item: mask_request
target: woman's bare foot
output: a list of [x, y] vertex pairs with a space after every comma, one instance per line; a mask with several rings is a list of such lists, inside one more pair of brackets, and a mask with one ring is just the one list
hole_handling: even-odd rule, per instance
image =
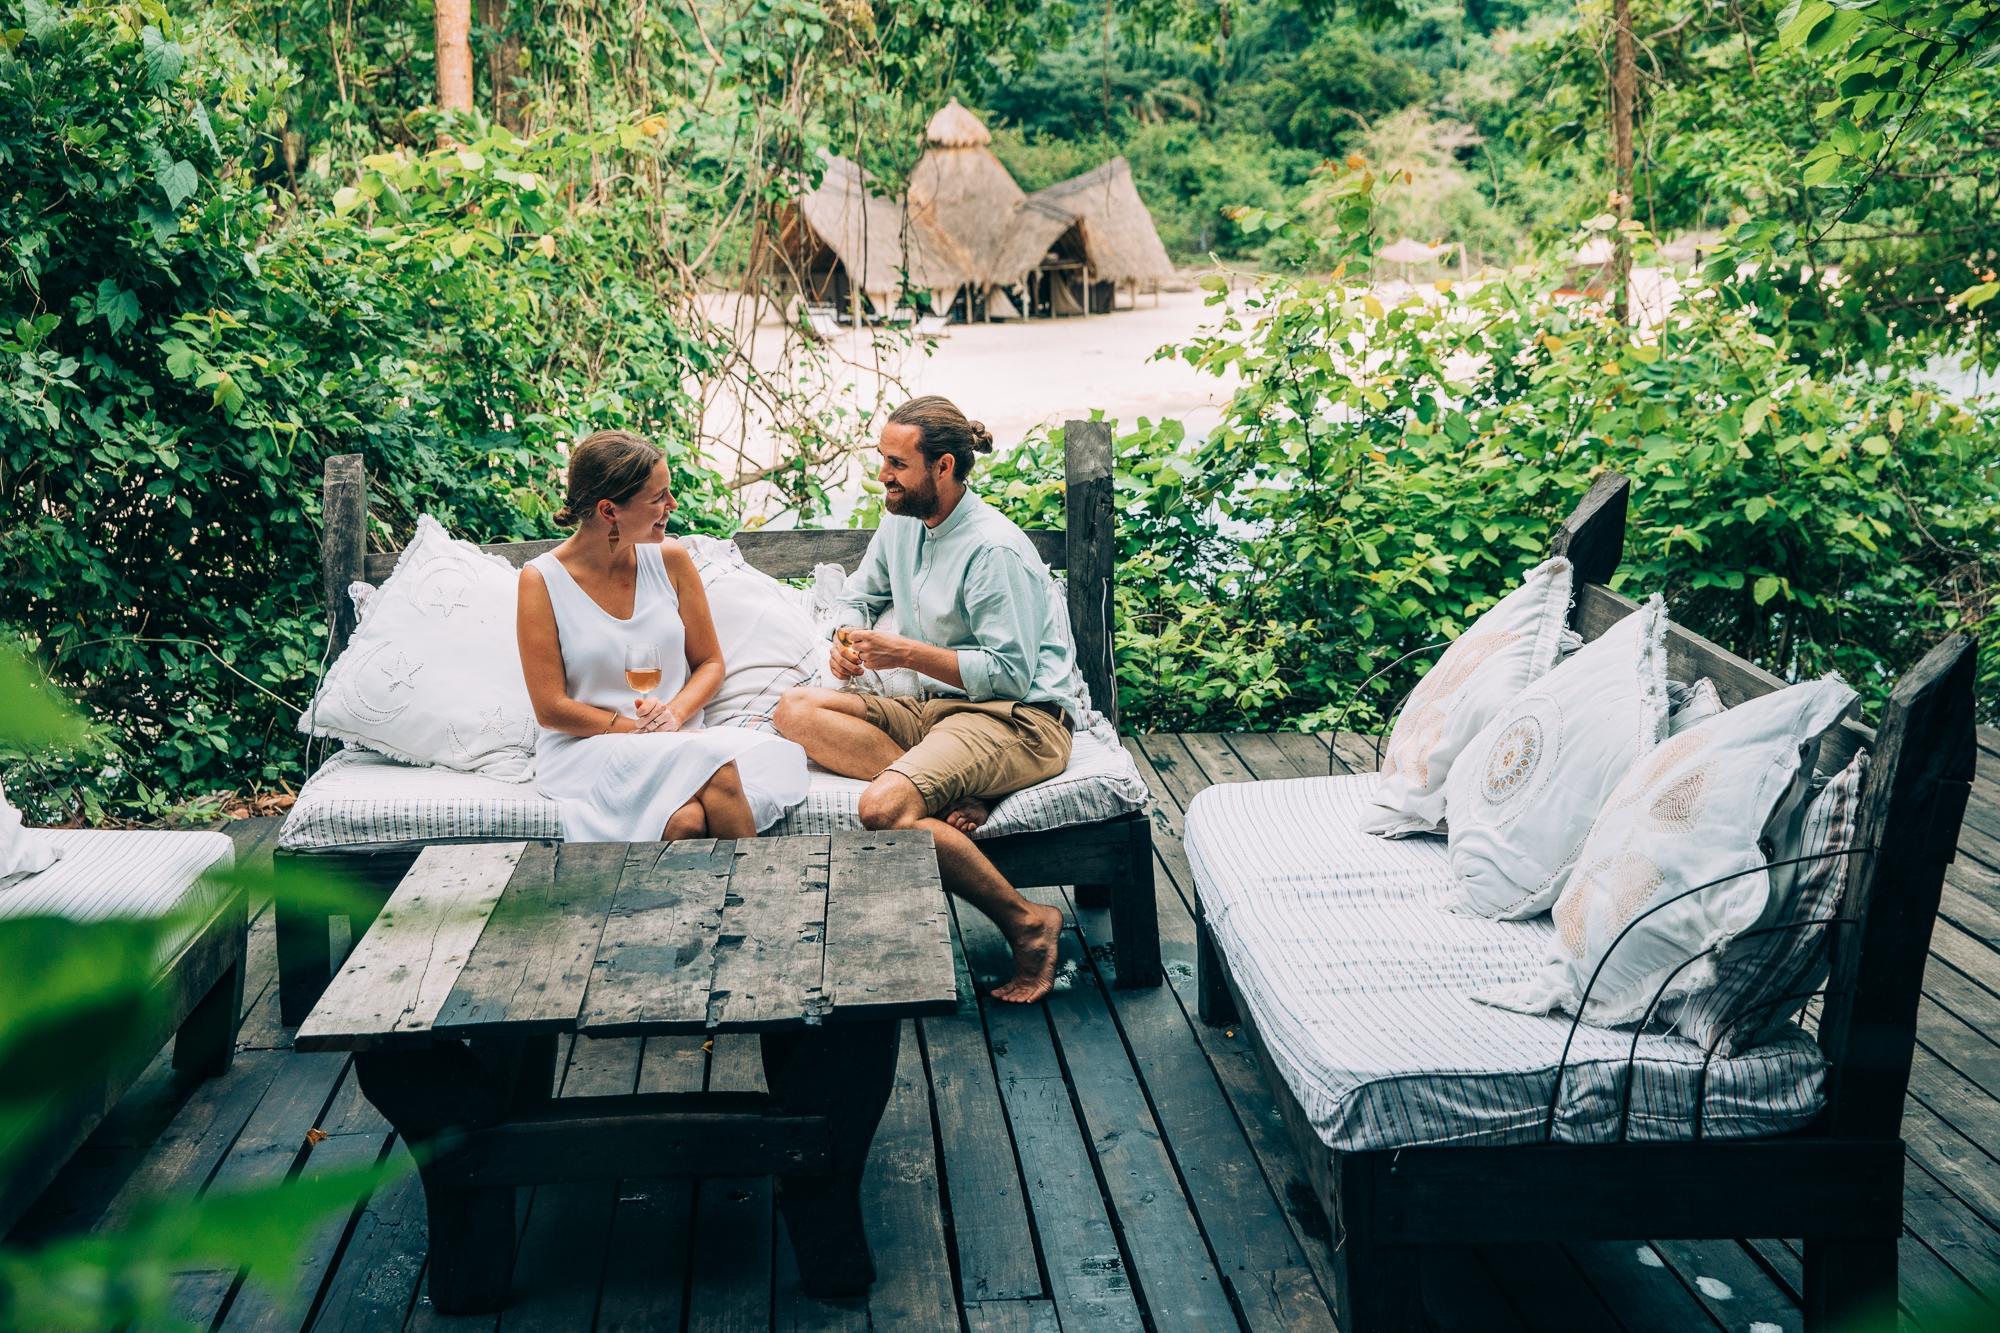
[[1014, 976], [991, 992], [994, 998], [1011, 1003], [1031, 1004], [1044, 998], [1052, 989], [1056, 966], [1059, 941], [1064, 919], [1060, 909], [1042, 904], [1032, 904], [1035, 921], [1013, 944], [1016, 971]]
[[953, 804], [941, 816], [944, 821], [959, 831], [969, 836], [984, 824], [990, 816], [990, 810], [984, 801], [974, 798], [966, 797]]

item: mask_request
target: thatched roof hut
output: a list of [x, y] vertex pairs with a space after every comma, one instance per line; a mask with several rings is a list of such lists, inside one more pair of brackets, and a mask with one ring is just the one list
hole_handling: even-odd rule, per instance
[[910, 211], [952, 241], [971, 277], [986, 285], [1017, 281], [1025, 268], [997, 266], [996, 261], [1015, 225], [1017, 207], [1026, 196], [990, 148], [991, 137], [985, 126], [954, 98], [932, 118], [927, 129], [928, 149], [912, 171], [908, 192]]
[[873, 179], [859, 164], [829, 153], [825, 175], [817, 187], [800, 195], [779, 242], [781, 249], [800, 258], [808, 272], [831, 278], [826, 261], [837, 260], [843, 281], [864, 294], [883, 313], [894, 306], [907, 278], [907, 287], [949, 294], [971, 278], [957, 249], [926, 220], [872, 190]]
[[1120, 156], [1090, 171], [1037, 192], [1030, 198], [1076, 215], [1080, 218], [1092, 279], [1120, 285], [1158, 282], [1172, 276], [1174, 268], [1134, 182], [1127, 160]]

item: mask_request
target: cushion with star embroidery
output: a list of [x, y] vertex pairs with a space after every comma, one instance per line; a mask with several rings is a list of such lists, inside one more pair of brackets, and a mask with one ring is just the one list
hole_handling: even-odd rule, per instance
[[503, 559], [450, 536], [436, 519], [424, 515], [391, 575], [361, 603], [357, 628], [298, 723], [300, 731], [357, 745], [405, 762], [434, 765], [516, 782], [532, 778], [537, 727], [521, 671], [515, 629], [517, 570]]
[[1518, 693], [1553, 668], [1563, 647], [1572, 582], [1571, 562], [1557, 556], [1530, 570], [1517, 588], [1480, 616], [1431, 666], [1408, 698], [1389, 738], [1363, 830], [1389, 837], [1444, 832], [1448, 823], [1446, 781], [1452, 766], [1473, 739]]

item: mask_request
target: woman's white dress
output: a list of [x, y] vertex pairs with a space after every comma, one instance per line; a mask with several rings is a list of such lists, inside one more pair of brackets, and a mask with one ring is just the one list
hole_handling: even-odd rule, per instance
[[[706, 728], [697, 716], [676, 732], [628, 733], [578, 737], [543, 728], [537, 745], [535, 786], [560, 804], [566, 840], [611, 842], [657, 840], [669, 818], [724, 765], [735, 762], [758, 829], [767, 829], [807, 795], [806, 753], [796, 744], [772, 734], [736, 727]], [[669, 701], [688, 680], [684, 633], [678, 598], [658, 547], [640, 546], [633, 613], [623, 621], [599, 607], [550, 552], [530, 561], [547, 585], [558, 628], [568, 695], [582, 702], [633, 717], [634, 692], [625, 681], [624, 654], [628, 643], [656, 644], [663, 677], [653, 698]]]

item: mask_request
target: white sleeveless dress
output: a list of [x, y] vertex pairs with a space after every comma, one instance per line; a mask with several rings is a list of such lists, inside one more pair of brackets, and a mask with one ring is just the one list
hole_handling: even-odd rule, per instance
[[[806, 753], [797, 744], [775, 735], [736, 727], [707, 729], [697, 716], [676, 732], [630, 733], [578, 737], [543, 728], [537, 744], [535, 786], [560, 804], [566, 840], [614, 842], [658, 840], [668, 819], [724, 765], [735, 762], [758, 829], [767, 829], [807, 795]], [[639, 546], [633, 614], [624, 621], [609, 614], [584, 591], [551, 552], [530, 561], [546, 582], [558, 626], [567, 693], [582, 702], [633, 717], [635, 693], [624, 679], [624, 652], [628, 643], [656, 644], [663, 677], [652, 698], [670, 701], [688, 679], [684, 630], [678, 599], [658, 547]]]

